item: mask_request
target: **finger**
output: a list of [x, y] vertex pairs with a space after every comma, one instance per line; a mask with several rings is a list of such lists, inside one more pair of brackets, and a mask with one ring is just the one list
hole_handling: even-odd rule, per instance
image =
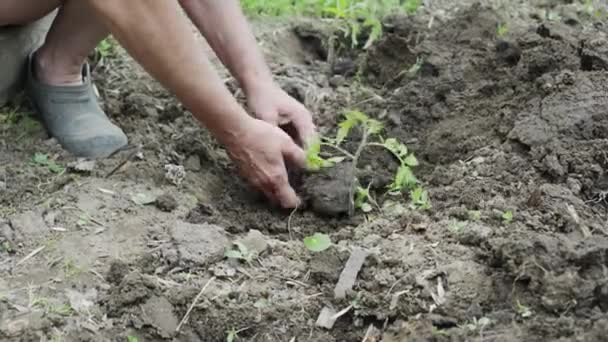
[[276, 193], [276, 198], [280, 204], [282, 208], [287, 209], [292, 209], [298, 207], [300, 204], [300, 200], [297, 195], [295, 191], [289, 184], [286, 180], [285, 182], [281, 183], [277, 189]]
[[289, 118], [289, 120], [296, 130], [298, 134], [297, 133], [299, 140], [303, 146], [316, 134], [316, 128], [313, 122], [311, 113], [302, 105], [297, 105], [290, 109], [289, 113], [285, 113]]
[[301, 147], [296, 144], [290, 139], [287, 140], [283, 146], [282, 151], [286, 161], [288, 161], [294, 164], [298, 167], [302, 169], [306, 168], [306, 153]]
[[295, 208], [301, 203], [295, 191], [289, 183], [286, 167], [283, 159], [281, 157], [274, 169], [274, 171], [269, 179], [270, 183], [266, 190], [266, 191], [270, 190], [272, 198], [278, 202], [284, 209]]

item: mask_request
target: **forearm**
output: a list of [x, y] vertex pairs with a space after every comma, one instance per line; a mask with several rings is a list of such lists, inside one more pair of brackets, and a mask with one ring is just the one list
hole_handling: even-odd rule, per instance
[[88, 0], [98, 14], [107, 24], [114, 36], [145, 69], [162, 84], [175, 94], [178, 98], [220, 141], [230, 139], [235, 135], [242, 134], [249, 117], [226, 88], [208, 60], [204, 56], [203, 48], [198, 44], [186, 18], [181, 14], [177, 2], [173, 1], [123, 0]]
[[180, 3], [189, 16], [205, 37], [218, 56], [238, 81], [243, 89], [247, 93], [259, 83], [272, 82], [272, 75], [257, 44], [256, 40], [237, 0], [181, 0]]

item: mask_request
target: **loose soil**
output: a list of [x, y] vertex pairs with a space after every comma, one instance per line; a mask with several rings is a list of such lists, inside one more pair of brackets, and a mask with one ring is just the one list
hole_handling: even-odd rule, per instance
[[[344, 108], [357, 108], [385, 123], [386, 135], [403, 140], [422, 162], [415, 172], [431, 196], [432, 208], [426, 212], [410, 208], [408, 194], [396, 198], [382, 194], [397, 164], [389, 155], [376, 152], [363, 154], [359, 180], [370, 184], [380, 203], [397, 202], [380, 213], [347, 217], [343, 196], [349, 185], [341, 170], [293, 181], [313, 201], [293, 214], [274, 208], [239, 179], [224, 150], [192, 119], [191, 115], [122, 52], [112, 58], [95, 58], [96, 82], [108, 114], [126, 130], [133, 147], [93, 166], [75, 164], [59, 175], [31, 162], [34, 153], [44, 153], [64, 166], [74, 162], [35, 122], [19, 115], [0, 123], [0, 341], [126, 341], [129, 335], [144, 341], [225, 341], [230, 331], [238, 331], [237, 341], [599, 341], [608, 333], [608, 28], [587, 15], [581, 5], [555, 1], [499, 2], [487, 5], [442, 1], [433, 3], [415, 18], [388, 17], [383, 38], [367, 50], [342, 45], [335, 23], [318, 20], [279, 21], [274, 19], [256, 23], [256, 32], [280, 84], [312, 110], [322, 133], [333, 134]], [[362, 248], [369, 254], [347, 299], [335, 300], [333, 288], [353, 249]], [[316, 232], [328, 233], [335, 245], [320, 254], [307, 251], [301, 239]], [[329, 330], [314, 325], [324, 306], [337, 311], [352, 306]], [[247, 247], [249, 261], [227, 260], [223, 252], [237, 241]], [[206, 286], [187, 321], [175, 332], [195, 297]], [[235, 81], [226, 74], [226, 84], [243, 101]], [[498, 23], [508, 23], [508, 33], [497, 38]], [[419, 57], [424, 61], [416, 74], [407, 72]], [[27, 104], [16, 101], [20, 111], [28, 112]], [[346, 147], [356, 144], [356, 133]], [[331, 214], [318, 216], [312, 209]], [[511, 210], [512, 220], [502, 218]]]

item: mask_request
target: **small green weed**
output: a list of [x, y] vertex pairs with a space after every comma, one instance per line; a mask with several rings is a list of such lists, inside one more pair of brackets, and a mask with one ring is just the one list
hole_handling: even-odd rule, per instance
[[56, 174], [60, 174], [65, 172], [65, 167], [64, 167], [57, 163], [53, 160], [51, 160], [47, 154], [39, 153], [35, 153], [30, 163], [31, 165], [38, 166], [46, 167], [49, 171]]
[[97, 53], [103, 58], [107, 58], [112, 57], [116, 55], [116, 51], [118, 44], [112, 37], [108, 37], [101, 41], [96, 48]]
[[423, 210], [427, 210], [431, 208], [431, 205], [429, 196], [428, 191], [423, 189], [423, 188], [418, 187], [413, 190], [410, 193], [411, 198], [412, 202], [412, 206], [416, 209]]
[[501, 23], [497, 26], [496, 35], [497, 37], [501, 38], [507, 35], [509, 31], [509, 28], [507, 23]]
[[232, 259], [241, 260], [246, 262], [251, 263], [256, 256], [254, 252], [250, 251], [243, 243], [239, 242], [235, 242], [234, 245], [237, 249], [227, 249], [224, 254], [225, 258]]
[[467, 214], [468, 214], [468, 216], [469, 220], [474, 221], [480, 221], [482, 216], [481, 211], [475, 210], [469, 210]]
[[513, 211], [509, 210], [504, 212], [503, 212], [501, 217], [504, 224], [509, 224], [513, 222], [514, 216]]
[[516, 305], [516, 311], [520, 317], [524, 318], [528, 318], [532, 316], [534, 314], [533, 313], [529, 307], [521, 304], [519, 300], [517, 300]]
[[138, 338], [134, 336], [127, 336], [127, 342], [138, 342]]
[[332, 244], [330, 237], [328, 235], [320, 233], [315, 233], [314, 235], [304, 238], [304, 244], [309, 251], [316, 252], [320, 252], [328, 249]]
[[489, 318], [485, 317], [479, 318], [481, 319], [474, 318], [472, 322], [465, 325], [464, 327], [468, 330], [472, 332], [476, 332], [485, 330], [485, 328], [492, 324], [492, 322]]
[[83, 271], [76, 263], [73, 259], [69, 258], [64, 261], [62, 269], [64, 274], [66, 278], [73, 278], [77, 276], [83, 272]]
[[467, 222], [459, 221], [453, 220], [455, 221], [450, 222], [449, 227], [448, 225], [448, 230], [455, 234], [459, 234], [463, 232], [467, 225]]

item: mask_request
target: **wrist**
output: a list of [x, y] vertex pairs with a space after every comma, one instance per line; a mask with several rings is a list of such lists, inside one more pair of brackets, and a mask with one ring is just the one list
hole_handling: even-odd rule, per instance
[[240, 84], [246, 96], [249, 97], [259, 91], [259, 89], [266, 88], [275, 84], [272, 74], [268, 71], [254, 71], [243, 74], [239, 81]]

